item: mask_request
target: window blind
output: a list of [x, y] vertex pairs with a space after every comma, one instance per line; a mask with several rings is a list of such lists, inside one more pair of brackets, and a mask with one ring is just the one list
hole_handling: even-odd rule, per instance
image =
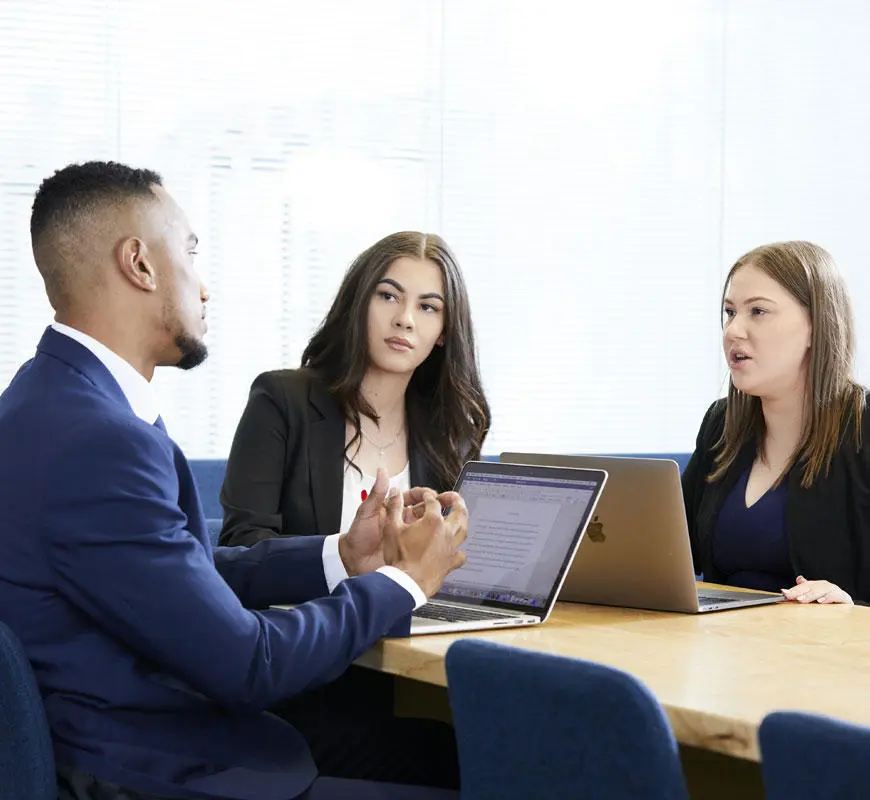
[[870, 116], [861, 104], [870, 80], [870, 59], [860, 35], [870, 21], [870, 10], [861, 3], [763, 0], [563, 2], [552, 0], [325, 1], [137, 0], [0, 0], [0, 386], [29, 355], [51, 315], [30, 253], [28, 219], [33, 192], [44, 177], [70, 161], [109, 157], [160, 171], [202, 240], [198, 264], [210, 288], [210, 361], [189, 375], [163, 369], [155, 380], [168, 427], [190, 457], [225, 457], [252, 380], [262, 370], [297, 366], [303, 347], [333, 298], [344, 270], [358, 252], [389, 232], [409, 228], [441, 232], [456, 251], [468, 282], [494, 425], [485, 449], [630, 452], [690, 450], [703, 410], [724, 389], [726, 372], [719, 352], [718, 301], [724, 269], [747, 248], [779, 238], [813, 237], [837, 255], [849, 278], [862, 332], [868, 244], [862, 234]]

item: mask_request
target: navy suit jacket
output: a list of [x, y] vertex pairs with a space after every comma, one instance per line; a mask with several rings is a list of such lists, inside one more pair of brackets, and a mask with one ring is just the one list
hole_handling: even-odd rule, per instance
[[[19, 636], [35, 669], [51, 728], [57, 762], [133, 790], [172, 797], [286, 800], [303, 792], [317, 774], [306, 744], [293, 727], [263, 710], [280, 700], [338, 677], [352, 661], [413, 610], [412, 596], [388, 577], [375, 573], [344, 581], [328, 597], [322, 562], [322, 536], [270, 539], [251, 548], [211, 548], [196, 488], [185, 456], [164, 431], [136, 417], [113, 376], [91, 352], [75, 341], [49, 328], [43, 336], [35, 357], [22, 367], [0, 399], [0, 616]], [[319, 598], [292, 611], [267, 610], [270, 604], [299, 602]]]

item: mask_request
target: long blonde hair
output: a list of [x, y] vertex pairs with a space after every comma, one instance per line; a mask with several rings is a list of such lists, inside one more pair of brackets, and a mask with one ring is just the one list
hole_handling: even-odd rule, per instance
[[[761, 246], [743, 255], [730, 269], [723, 288], [721, 307], [731, 280], [737, 271], [748, 264], [757, 268], [782, 286], [808, 311], [812, 328], [806, 387], [804, 424], [798, 446], [777, 483], [798, 460], [803, 463], [801, 485], [808, 488], [822, 472], [828, 473], [832, 459], [850, 428], [853, 432], [856, 450], [861, 448], [861, 428], [866, 392], [853, 378], [855, 347], [854, 323], [850, 299], [840, 271], [830, 254], [822, 248], [809, 242], [791, 241]], [[730, 380], [723, 433], [716, 443], [715, 469], [707, 479], [712, 483], [723, 478], [748, 440], [753, 436], [763, 457], [765, 427], [760, 398], [742, 393]]]

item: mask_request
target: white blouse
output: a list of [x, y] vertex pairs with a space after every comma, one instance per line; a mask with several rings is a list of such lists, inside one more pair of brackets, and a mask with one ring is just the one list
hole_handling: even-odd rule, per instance
[[[348, 530], [353, 522], [357, 510], [362, 500], [362, 492], [370, 493], [376, 477], [363, 474], [361, 477], [359, 470], [346, 463], [344, 475], [344, 484], [340, 532], [344, 533]], [[389, 482], [390, 488], [395, 487], [404, 492], [410, 488], [410, 467], [408, 462], [400, 473], [390, 478]]]

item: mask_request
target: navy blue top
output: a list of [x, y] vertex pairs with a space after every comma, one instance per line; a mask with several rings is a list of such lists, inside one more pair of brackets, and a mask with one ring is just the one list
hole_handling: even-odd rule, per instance
[[785, 522], [785, 511], [788, 488], [787, 481], [783, 481], [774, 489], [769, 490], [750, 507], [746, 508], [745, 495], [751, 466], [741, 476], [728, 495], [718, 516], [713, 535], [713, 565], [724, 574], [729, 585], [775, 592], [794, 585], [795, 579], [791, 565]]

